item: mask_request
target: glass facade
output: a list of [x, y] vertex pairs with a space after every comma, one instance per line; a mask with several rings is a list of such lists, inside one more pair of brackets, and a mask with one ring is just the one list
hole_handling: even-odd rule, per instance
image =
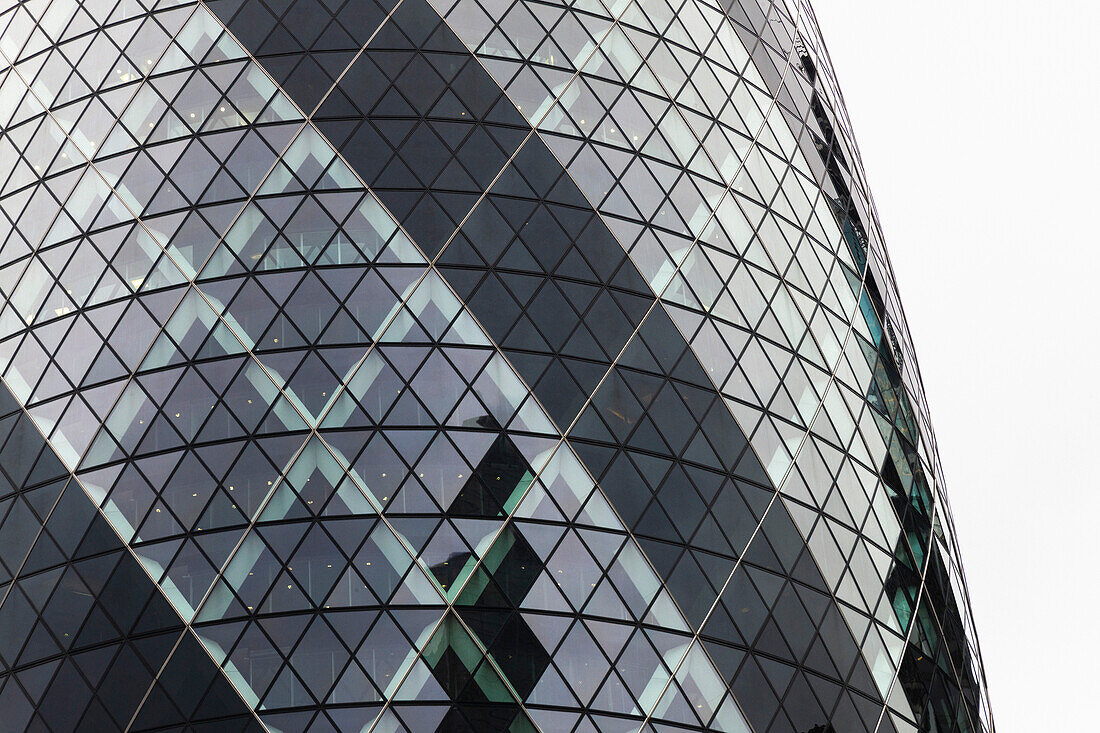
[[0, 21], [0, 728], [39, 731], [725, 731], [729, 733], [989, 733], [994, 727], [921, 380], [858, 155], [811, 8], [794, 0], [1, 0]]

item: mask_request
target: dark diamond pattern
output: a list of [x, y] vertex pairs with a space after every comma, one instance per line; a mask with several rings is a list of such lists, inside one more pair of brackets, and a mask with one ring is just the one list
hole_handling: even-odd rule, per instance
[[467, 731], [709, 730], [790, 733], [993, 730], [949, 520], [940, 509], [936, 456], [902, 315], [843, 110], [807, 5], [632, 0], [612, 3], [456, 0], [141, 0], [120, 5], [53, 1], [0, 8], [0, 509], [0, 716], [12, 730]]
[[428, 256], [435, 256], [479, 198], [522, 143], [531, 129], [501, 90], [425, 0], [409, 0], [401, 4], [332, 91], [315, 115], [319, 129], [328, 137], [397, 217]]

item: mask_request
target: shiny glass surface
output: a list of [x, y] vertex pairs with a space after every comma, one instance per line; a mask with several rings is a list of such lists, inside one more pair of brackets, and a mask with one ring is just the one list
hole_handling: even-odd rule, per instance
[[0, 2], [0, 716], [11, 730], [468, 731], [992, 732], [993, 723], [927, 405], [874, 207], [812, 10], [804, 0], [121, 0]]

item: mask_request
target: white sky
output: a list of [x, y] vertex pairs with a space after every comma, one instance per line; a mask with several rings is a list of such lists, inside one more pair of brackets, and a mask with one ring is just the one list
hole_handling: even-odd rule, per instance
[[1097, 234], [1100, 99], [1100, 3], [1076, 2], [813, 0], [850, 114], [886, 236], [927, 389], [972, 598], [999, 733], [1094, 729], [1100, 645], [1097, 547], [1100, 536], [1100, 483], [1097, 478], [1098, 352], [1100, 238]]

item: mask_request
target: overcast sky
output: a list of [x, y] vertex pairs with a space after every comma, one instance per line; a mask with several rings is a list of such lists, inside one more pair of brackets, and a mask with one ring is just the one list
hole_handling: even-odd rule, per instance
[[1100, 78], [1096, 34], [1100, 24], [1100, 5], [1088, 2], [813, 0], [847, 105], [883, 225], [928, 394], [975, 613], [999, 733], [1086, 730], [1096, 726], [1098, 632], [1100, 489], [1097, 477], [1097, 421], [1100, 417], [1096, 336], [1100, 328], [1099, 184]]

